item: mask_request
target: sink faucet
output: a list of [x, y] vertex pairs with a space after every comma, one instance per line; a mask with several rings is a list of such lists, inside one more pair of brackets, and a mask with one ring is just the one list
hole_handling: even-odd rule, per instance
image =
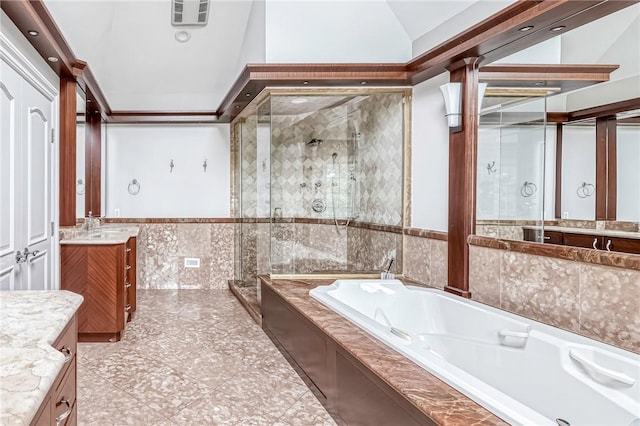
[[87, 216], [85, 219], [85, 227], [87, 231], [90, 231], [93, 227], [93, 220], [92, 211], [89, 211]]

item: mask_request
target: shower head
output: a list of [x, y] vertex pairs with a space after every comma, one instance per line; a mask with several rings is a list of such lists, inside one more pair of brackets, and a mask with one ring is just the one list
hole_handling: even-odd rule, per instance
[[332, 159], [335, 160], [337, 158], [338, 154], [339, 153], [335, 152], [332, 154]]
[[307, 145], [312, 146], [318, 146], [323, 143], [323, 140], [321, 139], [314, 138], [307, 142]]

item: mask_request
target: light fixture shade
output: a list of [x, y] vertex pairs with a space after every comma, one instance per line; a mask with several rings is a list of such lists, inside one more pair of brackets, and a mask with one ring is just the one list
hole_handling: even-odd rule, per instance
[[460, 126], [461, 118], [461, 83], [450, 83], [452, 82], [439, 86], [443, 95], [445, 103], [445, 111], [449, 127], [455, 128]]

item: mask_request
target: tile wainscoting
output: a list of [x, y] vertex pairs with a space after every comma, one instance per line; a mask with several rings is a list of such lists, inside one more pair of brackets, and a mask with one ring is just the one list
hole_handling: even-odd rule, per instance
[[[232, 219], [224, 221], [210, 221], [186, 222], [182, 220], [165, 219], [160, 222], [147, 220], [117, 221], [118, 223], [131, 224], [141, 227], [138, 239], [138, 289], [228, 289], [227, 280], [233, 279], [234, 257], [234, 224]], [[185, 258], [200, 258], [200, 268], [185, 268]]]
[[640, 271], [518, 252], [471, 245], [470, 250], [470, 289], [473, 299], [523, 316], [636, 352], [640, 354]]

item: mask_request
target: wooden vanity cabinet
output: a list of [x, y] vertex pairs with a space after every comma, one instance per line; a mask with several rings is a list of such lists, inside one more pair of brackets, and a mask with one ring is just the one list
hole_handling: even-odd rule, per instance
[[77, 315], [74, 316], [54, 344], [54, 348], [58, 349], [65, 357], [65, 364], [52, 386], [31, 423], [31, 426], [75, 426], [77, 423], [77, 411], [76, 396], [77, 392], [76, 363], [76, 357], [78, 324]]
[[582, 233], [576, 233], [556, 231], [545, 231], [543, 238], [541, 230], [531, 228], [523, 229], [524, 240], [534, 242], [543, 242], [547, 244], [554, 244], [570, 246], [625, 253], [640, 254], [640, 239], [614, 237], [603, 235], [598, 235]]
[[61, 288], [80, 294], [85, 299], [78, 312], [79, 324], [78, 328], [79, 342], [120, 341], [130, 314], [135, 311], [136, 298], [135, 263], [136, 265], [135, 238], [130, 238], [126, 243], [112, 244], [67, 244], [61, 246]]

